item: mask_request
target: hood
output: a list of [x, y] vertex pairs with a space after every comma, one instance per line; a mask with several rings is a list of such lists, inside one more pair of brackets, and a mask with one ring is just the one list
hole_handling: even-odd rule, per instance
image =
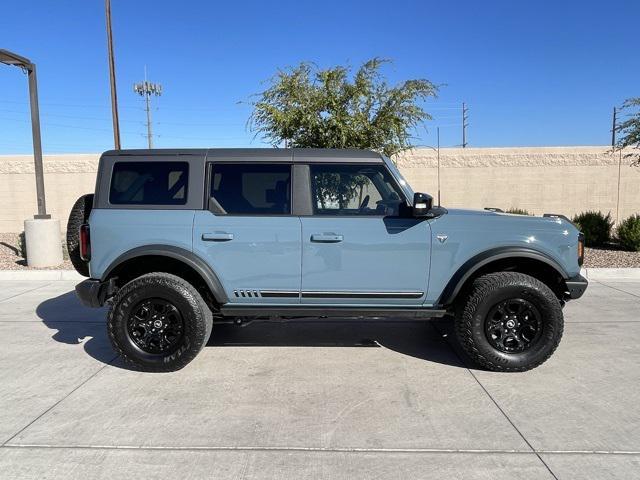
[[468, 220], [476, 220], [485, 219], [488, 221], [496, 221], [495, 225], [512, 225], [516, 224], [522, 226], [526, 225], [535, 228], [552, 229], [556, 228], [574, 230], [578, 231], [578, 228], [566, 217], [559, 215], [537, 216], [513, 214], [488, 210], [466, 209], [460, 209], [452, 208], [447, 210], [446, 216], [457, 217], [472, 217]]

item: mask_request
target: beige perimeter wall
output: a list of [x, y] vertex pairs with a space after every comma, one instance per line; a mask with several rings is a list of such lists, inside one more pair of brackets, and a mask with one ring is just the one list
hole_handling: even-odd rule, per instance
[[[539, 215], [546, 212], [571, 215], [586, 210], [598, 210], [610, 212], [615, 221], [640, 212], [640, 168], [630, 167], [619, 153], [610, 154], [607, 147], [541, 147], [537, 148], [447, 148], [440, 151], [440, 179], [441, 201], [444, 206], [477, 208], [496, 207], [505, 209], [519, 207]], [[47, 210], [65, 226], [69, 210], [77, 197], [94, 189], [99, 154], [64, 154], [58, 155], [44, 155]], [[33, 157], [26, 156], [0, 156], [0, 232], [22, 232], [24, 219], [31, 218], [37, 209], [36, 204]], [[422, 148], [401, 155], [396, 160], [401, 171], [414, 190], [430, 193], [437, 199], [438, 172], [436, 152]]]

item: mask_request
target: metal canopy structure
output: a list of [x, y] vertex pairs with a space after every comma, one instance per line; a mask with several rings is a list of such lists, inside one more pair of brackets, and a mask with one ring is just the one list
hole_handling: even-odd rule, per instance
[[38, 99], [37, 86], [36, 65], [28, 59], [24, 57], [4, 49], [0, 49], [0, 62], [7, 65], [19, 67], [28, 74], [30, 102], [33, 144], [36, 182], [36, 186], [38, 213], [34, 218], [39, 219], [47, 219], [51, 217], [46, 212], [45, 192], [44, 181], [41, 138]]

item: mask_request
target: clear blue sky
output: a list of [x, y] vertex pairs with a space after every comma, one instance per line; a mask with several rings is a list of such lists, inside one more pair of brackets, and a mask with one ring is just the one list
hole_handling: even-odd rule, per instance
[[[263, 146], [245, 126], [251, 108], [245, 103], [278, 68], [310, 60], [322, 67], [348, 63], [354, 66], [375, 55], [395, 60], [385, 71], [392, 83], [411, 78], [426, 78], [443, 85], [439, 98], [426, 105], [435, 118], [419, 131], [418, 143], [435, 144], [435, 128], [440, 125], [442, 146], [460, 145], [460, 105], [464, 100], [469, 106], [468, 144], [474, 146], [563, 145], [600, 145], [610, 143], [611, 109], [628, 97], [640, 95], [640, 62], [636, 21], [640, 16], [640, 1], [614, 1], [380, 1], [208, 1], [112, 0], [122, 137], [124, 148], [145, 147], [143, 100], [132, 91], [133, 83], [142, 79], [145, 64], [151, 81], [163, 83], [164, 93], [153, 107], [156, 147], [209, 146]], [[112, 147], [104, 10], [103, 0], [4, 0], [0, 17], [0, 46], [31, 58], [38, 66], [44, 152], [99, 152]], [[0, 154], [32, 152], [26, 77], [17, 69], [0, 65]]]

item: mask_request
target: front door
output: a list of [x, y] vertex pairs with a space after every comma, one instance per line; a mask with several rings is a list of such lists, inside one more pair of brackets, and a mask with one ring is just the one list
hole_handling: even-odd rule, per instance
[[325, 164], [310, 164], [312, 216], [301, 217], [302, 227], [302, 283], [301, 302], [305, 304], [366, 305], [418, 305], [423, 304], [428, 285], [431, 239], [429, 221], [399, 216], [401, 205], [407, 203], [404, 194], [384, 165]]
[[211, 197], [209, 210], [198, 211], [195, 215], [193, 234], [193, 251], [209, 263], [218, 276], [231, 303], [299, 303], [301, 264], [301, 227], [299, 217], [291, 215], [291, 165], [283, 163], [232, 163], [216, 162], [211, 167], [209, 193]]

